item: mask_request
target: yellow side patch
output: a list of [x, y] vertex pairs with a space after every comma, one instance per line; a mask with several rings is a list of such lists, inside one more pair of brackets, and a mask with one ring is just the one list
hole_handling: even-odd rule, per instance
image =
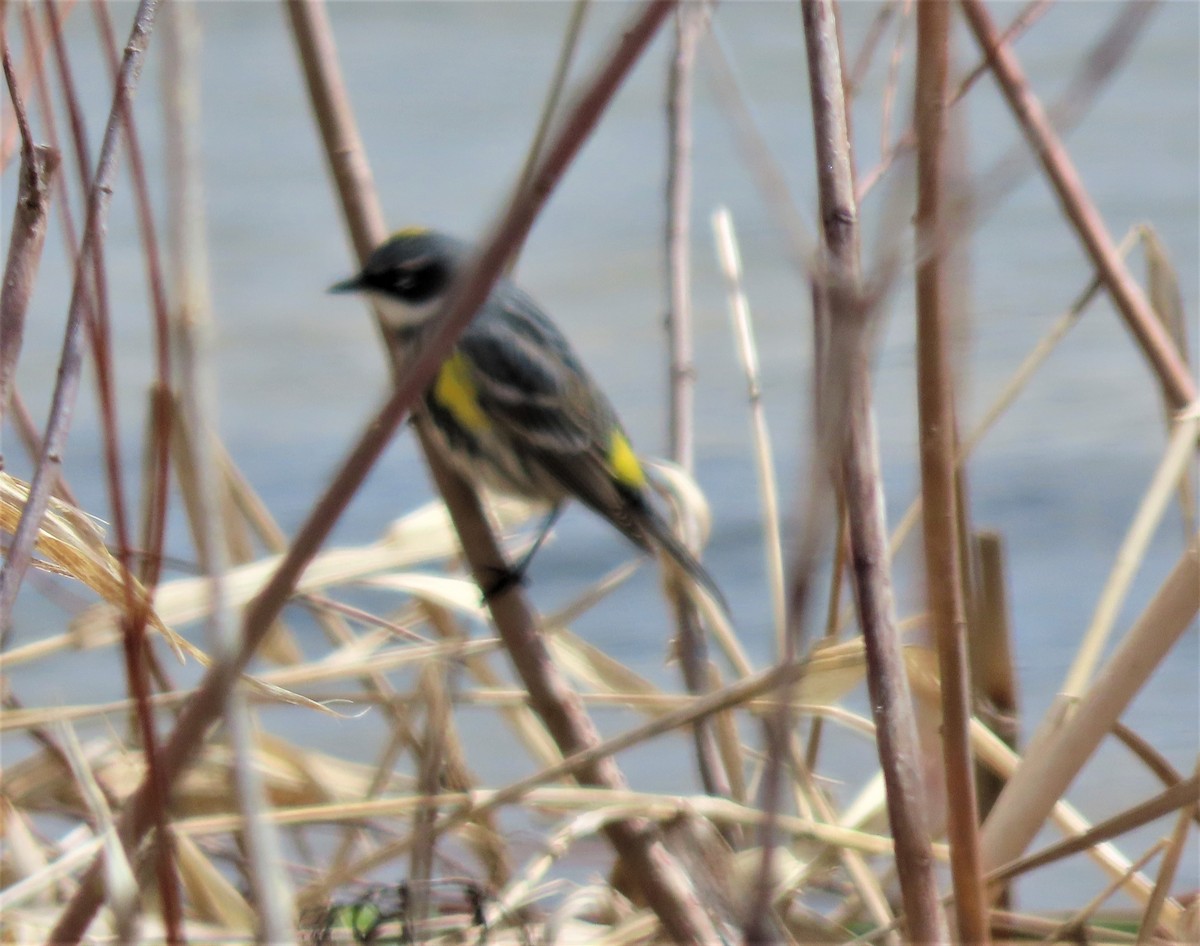
[[476, 395], [476, 388], [470, 374], [469, 366], [463, 355], [456, 351], [446, 361], [440, 369], [435, 381], [433, 391], [435, 399], [453, 415], [457, 421], [470, 431], [478, 433], [487, 429], [489, 425], [487, 418], [479, 406]]
[[616, 480], [623, 485], [633, 488], [640, 489], [645, 485], [646, 480], [644, 472], [628, 440], [620, 430], [614, 429], [611, 440], [608, 456], [608, 463]]

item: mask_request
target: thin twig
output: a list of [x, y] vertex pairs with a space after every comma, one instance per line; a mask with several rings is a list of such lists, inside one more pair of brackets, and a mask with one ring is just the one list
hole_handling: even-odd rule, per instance
[[1192, 810], [1200, 800], [1200, 775], [1194, 775], [1122, 812], [1092, 826], [1081, 834], [1067, 838], [1026, 857], [1015, 860], [989, 872], [987, 879], [991, 882], [1014, 877], [1086, 850], [1173, 812], [1180, 811], [1189, 819]]
[[[1125, 7], [1114, 19], [1109, 28], [1083, 58], [1062, 96], [1047, 110], [1048, 120], [1062, 138], [1080, 121], [1105, 87], [1105, 80], [1119, 72], [1118, 68], [1146, 23], [1158, 0], [1126, 0]], [[1027, 150], [1019, 146], [976, 177], [979, 182], [972, 192], [976, 226], [1022, 180], [1031, 163]], [[877, 165], [861, 179], [858, 192], [860, 203], [881, 179], [896, 159], [911, 151], [916, 141], [913, 129], [909, 127], [883, 155]], [[1047, 5], [1040, 0], [1031, 0], [1030, 4], [1002, 34], [1005, 42], [1013, 42], [1036, 21]], [[960, 82], [950, 100], [951, 106], [957, 105], [989, 67], [986, 55]]]
[[904, 58], [906, 33], [912, 22], [912, 14], [913, 0], [899, 0], [902, 6], [900, 17], [888, 64], [887, 74], [882, 95], [881, 114], [880, 149], [881, 153], [887, 153], [891, 129], [891, 116], [897, 88], [900, 66]]
[[1053, 930], [1041, 941], [1049, 946], [1062, 942], [1072, 935], [1079, 936], [1085, 925], [1108, 899], [1123, 886], [1127, 878], [1141, 870], [1167, 845], [1166, 839], [1160, 839], [1129, 865], [1127, 871], [1121, 876], [1112, 879], [1096, 895]]
[[[1158, 933], [1158, 927], [1163, 905], [1169, 895], [1177, 872], [1196, 807], [1195, 801], [1200, 801], [1200, 793], [1193, 793], [1196, 799], [1192, 804], [1181, 806], [1169, 839], [1150, 900], [1143, 914], [1138, 935], [1138, 944], [1148, 944]], [[1200, 765], [1198, 763], [1191, 780], [1195, 784], [1200, 780]]]
[[[0, 171], [7, 170], [8, 164], [18, 147], [24, 150], [25, 144], [22, 126], [22, 118], [9, 100], [5, 100], [0, 108]], [[44, 48], [39, 43], [25, 48], [24, 60], [20, 70], [13, 70], [13, 78], [9, 80], [19, 96], [27, 95], [27, 85], [30, 74], [35, 73], [43, 67]], [[0, 5], [0, 23], [7, 25], [7, 0], [1, 0]], [[76, 0], [61, 0], [60, 4], [63, 16], [68, 15]], [[29, 4], [22, 4], [22, 18], [28, 11]], [[10, 110], [15, 121], [8, 122]]]
[[[1004, 30], [1001, 36], [1004, 43], [1012, 44], [1030, 29], [1052, 6], [1055, 0], [1029, 0]], [[964, 75], [951, 98], [951, 105], [957, 104], [973, 86], [987, 71], [988, 65], [986, 56]]]
[[728, 44], [721, 31], [719, 21], [714, 21], [706, 35], [705, 47], [711, 68], [706, 71], [723, 112], [731, 121], [737, 144], [758, 188], [764, 206], [785, 241], [785, 249], [795, 267], [806, 273], [815, 254], [816, 241], [811, 226], [802, 213], [793, 195], [782, 167], [771, 152], [759, 122], [753, 113], [735, 70]]
[[[176, 4], [169, 8], [164, 25], [165, 98], [164, 124], [171, 181], [168, 224], [176, 303], [173, 330], [180, 371], [179, 406], [188, 429], [194, 433], [187, 471], [195, 483], [194, 498], [197, 509], [195, 543], [207, 585], [209, 601], [205, 628], [211, 656], [223, 660], [235, 659], [239, 645], [236, 615], [228, 597], [224, 576], [230, 564], [220, 511], [222, 478], [219, 458], [208, 448], [209, 432], [217, 427], [218, 389], [212, 366], [212, 316], [209, 307], [205, 217], [199, 157], [199, 21], [193, 5]], [[255, 727], [244, 684], [235, 684], [227, 691], [223, 716], [233, 757], [232, 767], [256, 915], [258, 934], [265, 943], [295, 941], [291, 891], [283, 868], [277, 829], [264, 817], [266, 798], [256, 750]], [[151, 286], [157, 303], [164, 291], [156, 254], [151, 267]], [[134, 154], [138, 153], [131, 121], [128, 129]], [[168, 432], [159, 439], [164, 447], [171, 445]], [[140, 161], [134, 164], [135, 180], [140, 178]], [[151, 219], [142, 222], [152, 239]], [[166, 360], [165, 338], [159, 358]]]
[[[531, 187], [515, 197], [443, 309], [431, 345], [398, 382], [394, 391], [370, 423], [302, 527], [265, 588], [244, 612], [241, 648], [236, 660], [216, 660], [185, 708], [161, 756], [168, 780], [178, 776], [216, 719], [225, 694], [263, 640], [308, 561], [312, 558], [400, 423], [423, 392], [454, 341], [486, 297], [506, 261], [509, 248], [521, 239], [628, 71], [673, 7], [662, 1], [645, 4], [568, 115], [549, 148]], [[614, 845], [639, 866], [638, 881], [670, 936], [681, 942], [708, 942], [716, 935], [686, 880], [644, 823], [620, 820], [607, 828]], [[522, 596], [511, 590], [492, 601], [497, 626], [511, 632], [515, 621], [521, 625], [522, 641], [509, 640], [509, 649], [527, 684], [539, 682], [530, 694], [558, 740], [574, 749], [594, 742], [594, 733], [556, 712], [563, 702], [575, 703], [555, 677], [533, 676], [542, 647]], [[337, 61], [323, 8], [309, 1], [287, 4], [311, 83]], [[380, 221], [377, 206], [342, 173], [349, 168], [370, 182], [362, 153], [330, 152], [346, 163], [335, 164], [335, 175], [344, 186], [354, 242], [364, 256], [382, 232], [369, 226]], [[56, 941], [76, 941], [100, 904], [100, 865], [92, 864], [52, 934]], [[147, 785], [143, 783], [130, 799], [120, 825], [127, 845], [141, 838], [149, 827]], [[475, 501], [474, 519], [486, 526], [473, 493], [448, 504], [453, 513]], [[342, 122], [325, 131], [328, 140], [338, 144]], [[500, 558], [494, 545], [484, 553]], [[324, 87], [313, 91], [326, 102]], [[520, 649], [528, 641], [534, 651]]]
[[590, 5], [592, 0], [574, 0], [570, 17], [546, 97], [544, 101], [535, 132], [518, 179], [518, 189], [525, 189], [530, 183], [538, 161], [541, 157], [552, 123], [559, 109], [567, 84], [567, 80]]
[[[36, 145], [32, 139], [24, 106], [14, 74], [10, 51], [6, 40], [3, 47], [3, 67], [21, 136], [21, 162], [10, 242], [0, 289], [0, 423], [6, 415], [15, 385], [15, 373], [22, 346], [26, 314], [36, 281], [47, 225], [50, 202], [50, 188], [61, 158], [55, 149]], [[0, 467], [4, 461], [0, 451]]]
[[1017, 858], [1036, 834], [1048, 813], [1156, 667], [1190, 625], [1200, 607], [1200, 535], [1193, 540], [1078, 703], [1070, 719], [1025, 753], [1025, 761], [1009, 782], [983, 826], [982, 842], [985, 865], [991, 869]]
[[1200, 429], [1200, 404], [1176, 418], [1167, 447], [1119, 548], [1110, 574], [1098, 598], [1094, 613], [1072, 665], [1059, 691], [1060, 699], [1076, 700], [1086, 687], [1105, 649], [1106, 644], [1152, 539], [1173, 498], [1176, 485], [1194, 457]]
[[[145, 461], [149, 468], [143, 487], [143, 519], [140, 542], [144, 555], [140, 577], [147, 590], [152, 592], [161, 572], [162, 549], [165, 539], [169, 465], [169, 423], [166, 407], [171, 384], [167, 301], [153, 213], [142, 150], [132, 110], [127, 108], [122, 113], [133, 193], [150, 297], [154, 332], [155, 378], [151, 392], [151, 420], [153, 432]], [[94, 2], [92, 6], [107, 51], [112, 79], [116, 82], [120, 59], [107, 2]]]
[[1103, 219], [1083, 185], [1052, 124], [1029, 85], [1012, 48], [1002, 42], [983, 0], [961, 0], [966, 18], [1010, 106], [1055, 191], [1066, 214], [1121, 315], [1150, 364], [1168, 402], [1178, 410], [1197, 399], [1197, 385], [1165, 328], [1156, 316], [1139, 284], [1121, 261]]
[[879, 43], [889, 22], [895, 15], [897, 8], [903, 0], [888, 0], [878, 11], [868, 28], [859, 50], [847, 72], [847, 77], [845, 82], [847, 95], [851, 100], [856, 95], [862, 84], [869, 69]]
[[[668, 355], [668, 452], [672, 460], [690, 473], [694, 470], [695, 380], [691, 277], [692, 130], [693, 94], [696, 50], [708, 23], [709, 9], [706, 0], [684, 0], [675, 7], [674, 46], [667, 80], [667, 152], [665, 248], [667, 293], [666, 327]], [[693, 695], [706, 691], [709, 674], [708, 647], [697, 609], [677, 582], [671, 582], [670, 597], [676, 619], [676, 648], [685, 685]], [[730, 795], [730, 780], [723, 768], [711, 726], [699, 724], [693, 732], [701, 781], [710, 794]]]
[[694, 467], [694, 395], [695, 379], [691, 295], [691, 255], [690, 251], [692, 180], [692, 111], [695, 57], [698, 44], [707, 26], [708, 10], [704, 0], [684, 0], [675, 9], [674, 47], [667, 82], [667, 115], [668, 153], [666, 187], [666, 219], [665, 242], [668, 294], [666, 318], [669, 363], [668, 382], [668, 449], [670, 458], [690, 473]]
[[712, 222], [719, 264], [726, 283], [731, 321], [742, 369], [746, 379], [749, 410], [751, 417], [764, 530], [763, 540], [776, 634], [777, 654], [783, 654], [786, 629], [785, 583], [778, 488], [770, 436], [763, 403], [759, 363], [751, 322], [749, 305], [742, 282], [742, 265], [731, 216], [727, 208], [721, 207], [713, 215]]

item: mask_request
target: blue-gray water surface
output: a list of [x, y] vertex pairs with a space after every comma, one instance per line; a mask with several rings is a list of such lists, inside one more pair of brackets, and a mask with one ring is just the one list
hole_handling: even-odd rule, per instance
[[[278, 4], [214, 2], [198, 6], [203, 32], [203, 148], [222, 439], [286, 530], [297, 527], [385, 391], [388, 375], [365, 307], [324, 289], [354, 269], [282, 11]], [[1059, 688], [1166, 440], [1158, 386], [1111, 304], [1102, 298], [1093, 305], [977, 452], [968, 470], [973, 521], [1004, 535], [1024, 732], [1029, 734]], [[571, 7], [565, 3], [337, 3], [329, 8], [348, 86], [389, 225], [425, 223], [470, 236], [483, 232], [509, 193], [528, 146]], [[740, 239], [782, 494], [790, 509], [805, 490], [810, 319], [806, 281], [793, 267], [705, 75], [712, 69], [702, 52], [696, 97], [693, 255], [696, 353], [697, 477], [713, 507], [713, 536], [704, 558], [726, 593], [758, 663], [771, 659], [771, 626], [747, 408], [707, 220], [718, 204], [730, 207]], [[662, 453], [666, 428], [663, 311], [664, 78], [670, 43], [664, 34], [636, 69], [534, 226], [518, 277], [560, 322], [613, 400], [642, 452]], [[1142, 221], [1152, 223], [1176, 264], [1193, 340], [1198, 292], [1198, 5], [1172, 2], [1158, 9], [1128, 62], [1065, 144], [1114, 239]], [[971, 428], [1017, 366], [1089, 280], [1092, 269], [1043, 177], [1031, 169], [972, 235], [960, 413], [964, 430]], [[723, 4], [715, 19], [761, 127], [811, 228], [816, 204], [806, 69], [798, 12], [791, 3]], [[890, 517], [894, 522], [917, 491], [912, 283], [902, 280], [892, 299], [874, 371], [878, 426]], [[129, 450], [140, 441], [144, 391], [151, 374], [146, 293], [126, 179], [121, 178], [108, 238], [123, 430]], [[1197, 636], [1192, 631], [1179, 644], [1123, 718], [1184, 773], [1195, 766], [1198, 738]], [[666, 622], [652, 570], [645, 568], [610, 600], [578, 621], [574, 629], [637, 671], [674, 686], [674, 668], [664, 666]], [[532, 568], [530, 592], [540, 607], [558, 607], [631, 552], [606, 526], [576, 510]], [[1056, 5], [1016, 47], [1035, 91], [1050, 103], [1118, 9], [1112, 3]], [[432, 495], [412, 439], [406, 433], [391, 447], [334, 532], [334, 545], [369, 542], [393, 518]], [[23, 357], [20, 382], [36, 419], [45, 418], [70, 282], [57, 231], [51, 231]], [[1097, 820], [1154, 791], [1151, 777], [1122, 749], [1107, 746], [1070, 794], [1088, 816]], [[969, 165], [978, 174], [1021, 142], [993, 83], [985, 75], [964, 112]], [[86, 658], [13, 682], [30, 702], [113, 698], [125, 689]], [[91, 390], [81, 399], [65, 470], [86, 508], [108, 519]], [[1174, 511], [1156, 534], [1116, 627], [1123, 633], [1180, 554], [1183, 529]], [[154, 42], [136, 108], [157, 205], [164, 206], [158, 49]], [[94, 138], [107, 105], [88, 10], [72, 15], [70, 37]], [[878, 57], [858, 102], [854, 128], [861, 173], [878, 160], [882, 89], [889, 45]], [[1073, 867], [1023, 888], [1023, 905], [1059, 908], [1085, 899], [1096, 878]], [[677, 767], [643, 752], [621, 759], [635, 785], [687, 791], [692, 772], [681, 743]], [[361, 740], [363, 760], [375, 755], [371, 723], [320, 720], [303, 723], [305, 743], [339, 752]], [[591, 8], [578, 62], [592, 62], [633, 7], [612, 3]], [[911, 545], [896, 566], [901, 616], [921, 608], [920, 571]], [[28, 591], [22, 604], [21, 639], [61, 627], [61, 613]], [[483, 779], [501, 781], [520, 773], [480, 735], [472, 740], [472, 762]], [[877, 6], [852, 2], [843, 6], [848, 49], [859, 49]], [[876, 191], [863, 208], [869, 260], [884, 198]], [[902, 83], [890, 127], [894, 139], [909, 108], [909, 86]], [[956, 47], [960, 71], [980, 55], [964, 30]], [[175, 517], [170, 547], [187, 555], [186, 531]], [[11, 431], [5, 430], [9, 469], [23, 472]], [[1180, 884], [1197, 885], [1193, 845]], [[606, 731], [629, 724], [624, 714], [601, 718]], [[845, 764], [847, 779], [861, 773], [866, 759]], [[1018, 6], [991, 4], [1003, 23]], [[112, 5], [122, 30], [132, 7]], [[1146, 846], [1167, 829], [1160, 824], [1142, 835]]]

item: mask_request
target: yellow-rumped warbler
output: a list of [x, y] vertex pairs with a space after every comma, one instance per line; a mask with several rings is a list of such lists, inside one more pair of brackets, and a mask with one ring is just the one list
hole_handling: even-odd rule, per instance
[[[714, 581], [650, 504], [646, 475], [610, 403], [583, 366], [563, 335], [532, 299], [511, 281], [502, 278], [460, 338], [424, 396], [425, 407], [446, 456], [465, 477], [499, 491], [551, 505], [547, 530], [564, 501], [575, 496], [646, 552], [660, 547], [724, 608], [724, 600]], [[431, 319], [444, 301], [450, 284], [471, 256], [470, 245], [440, 232], [411, 227], [396, 234], [374, 251], [359, 274], [332, 287], [332, 292], [365, 291], [377, 302], [388, 330], [404, 352], [414, 353], [421, 346]], [[515, 576], [528, 564], [528, 555]]]

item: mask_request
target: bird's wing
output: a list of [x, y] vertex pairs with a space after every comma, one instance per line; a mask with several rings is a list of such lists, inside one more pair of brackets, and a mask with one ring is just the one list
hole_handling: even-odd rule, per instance
[[570, 402], [576, 382], [551, 353], [533, 339], [506, 330], [502, 332], [487, 323], [471, 327], [459, 340], [458, 347], [466, 357], [476, 398], [482, 411], [503, 430], [526, 446], [569, 453], [584, 451], [588, 448], [592, 435], [586, 414], [571, 409]]
[[611, 406], [588, 376], [564, 338], [542, 315], [521, 310], [510, 311], [503, 325], [495, 319], [478, 320], [463, 336], [458, 344], [471, 368], [471, 377], [481, 411], [528, 457], [535, 460], [570, 493], [603, 516], [639, 546], [647, 548], [647, 540], [630, 508], [631, 498], [640, 497], [640, 468], [629, 450], [627, 461], [633, 468], [624, 470], [614, 463], [614, 444], [628, 446]]

